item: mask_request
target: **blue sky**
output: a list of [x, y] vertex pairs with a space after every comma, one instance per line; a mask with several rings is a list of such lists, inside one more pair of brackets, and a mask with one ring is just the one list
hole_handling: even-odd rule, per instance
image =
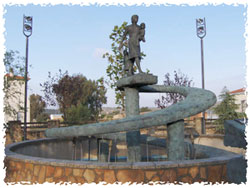
[[[205, 17], [207, 26], [207, 34], [204, 40], [205, 82], [205, 89], [212, 90], [217, 96], [225, 85], [230, 90], [239, 89], [246, 85], [246, 66], [245, 43], [244, 32], [245, 34], [245, 16], [246, 8], [242, 5], [234, 6], [230, 5], [184, 6], [129, 6], [68, 6], [64, 5], [48, 6], [33, 5], [23, 6], [12, 6], [6, 5], [4, 8], [6, 12], [4, 15], [5, 21], [4, 26], [6, 30], [4, 34], [6, 50], [18, 50], [24, 57], [25, 53], [25, 38], [22, 32], [22, 24], [23, 14], [33, 16], [33, 33], [29, 41], [29, 63], [33, 65], [29, 70], [30, 79], [29, 84], [29, 94], [36, 93], [41, 94], [40, 83], [46, 81], [49, 70], [53, 74], [58, 72], [59, 68], [64, 71], [68, 70], [70, 74], [80, 73], [90, 79], [97, 79], [103, 76], [106, 78], [106, 68], [108, 64], [107, 60], [102, 58], [103, 53], [110, 50], [111, 41], [109, 35], [115, 25], [120, 25], [125, 21], [130, 22], [132, 14], [139, 14], [139, 23], [146, 22], [146, 43], [141, 43], [141, 49], [146, 54], [146, 58], [142, 61], [141, 65], [143, 70], [149, 69], [151, 73], [158, 76], [158, 84], [163, 84], [164, 76], [167, 72], [173, 75], [174, 70], [180, 70], [194, 80], [194, 87], [201, 87], [201, 73], [200, 40], [196, 35], [195, 19], [201, 17]], [[140, 106], [149, 106], [153, 108], [155, 99], [159, 98], [160, 94], [140, 94]], [[107, 92], [108, 102], [107, 106], [115, 106], [114, 92], [110, 89]]]

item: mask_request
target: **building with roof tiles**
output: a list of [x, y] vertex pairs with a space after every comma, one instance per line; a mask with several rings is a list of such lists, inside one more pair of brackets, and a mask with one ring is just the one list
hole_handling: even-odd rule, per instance
[[[8, 85], [8, 94], [4, 96], [4, 106], [12, 110], [9, 110], [5, 111], [4, 115], [4, 119], [5, 123], [9, 122], [10, 121], [19, 121], [24, 122], [24, 109], [23, 111], [24, 105], [25, 85], [25, 81], [24, 77], [20, 76], [17, 76], [12, 73], [9, 73], [4, 76], [5, 81], [3, 82]], [[31, 121], [30, 120], [30, 106], [29, 97], [27, 100], [27, 122]]]
[[238, 106], [239, 104], [239, 107], [237, 111], [238, 112], [245, 112], [245, 111], [247, 107], [247, 99], [246, 88], [239, 88], [241, 89], [234, 90], [229, 92], [230, 95], [234, 96], [235, 100], [235, 102]]

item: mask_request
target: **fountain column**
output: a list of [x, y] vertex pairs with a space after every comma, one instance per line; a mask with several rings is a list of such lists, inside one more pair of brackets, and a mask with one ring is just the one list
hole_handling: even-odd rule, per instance
[[184, 141], [184, 120], [179, 120], [179, 121], [168, 124], [167, 125], [167, 135], [168, 133], [167, 142], [167, 150], [168, 160], [184, 160], [185, 156]]
[[[130, 162], [137, 162], [141, 160], [141, 156], [140, 139], [140, 132], [139, 130], [137, 131], [131, 131], [126, 133], [127, 149], [128, 152], [127, 157], [127, 161]], [[124, 87], [125, 95], [125, 109], [126, 117], [130, 117], [135, 115], [139, 115], [140, 112], [139, 107], [139, 93], [137, 88]]]
[[[118, 81], [117, 84], [118, 89], [123, 90], [124, 90], [125, 94], [125, 109], [126, 117], [130, 117], [134, 116], [139, 115], [140, 112], [139, 107], [139, 87], [147, 85], [152, 85], [157, 83], [157, 76], [153, 76], [152, 74], [148, 74], [140, 73], [134, 75], [123, 78]], [[141, 160], [140, 138], [140, 130], [136, 131], [130, 131], [126, 133], [126, 138], [128, 154], [127, 159], [128, 162], [137, 162]]]

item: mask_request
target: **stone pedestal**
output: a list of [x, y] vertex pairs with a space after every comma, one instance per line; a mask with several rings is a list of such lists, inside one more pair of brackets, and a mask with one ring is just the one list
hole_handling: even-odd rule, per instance
[[184, 141], [184, 120], [180, 120], [180, 121], [175, 122], [167, 125], [167, 131], [168, 135], [167, 144], [168, 145], [167, 150], [168, 159], [169, 161], [176, 160], [184, 160], [185, 156]]
[[[129, 162], [133, 162], [140, 161], [141, 159], [140, 137], [140, 132], [139, 130], [137, 131], [131, 131], [126, 133], [127, 146], [128, 150], [128, 154], [127, 161]], [[135, 88], [124, 87], [125, 93], [125, 109], [126, 117], [130, 117], [135, 115], [139, 115], [140, 111], [139, 108], [139, 93], [137, 89]]]
[[[125, 94], [125, 107], [126, 117], [130, 117], [132, 116], [139, 115], [140, 114], [139, 101], [139, 92], [138, 87], [148, 85], [156, 84], [157, 82], [157, 77], [150, 74], [138, 74], [131, 76], [120, 79], [117, 83], [118, 90], [119, 89], [124, 90]], [[127, 157], [127, 161], [130, 162], [137, 162], [141, 161], [141, 157], [140, 138], [140, 132], [139, 130], [137, 131], [131, 131], [126, 133], [127, 149], [128, 152]]]
[[143, 86], [157, 84], [157, 76], [155, 76], [151, 74], [140, 73], [135, 75], [126, 77], [119, 80], [116, 85], [117, 85], [118, 89], [119, 89], [123, 90], [125, 86], [126, 87], [131, 87], [131, 88]]

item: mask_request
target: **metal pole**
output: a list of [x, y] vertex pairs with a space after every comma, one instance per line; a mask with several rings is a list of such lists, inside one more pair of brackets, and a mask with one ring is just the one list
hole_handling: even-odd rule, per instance
[[28, 73], [28, 41], [29, 43], [28, 38], [31, 36], [32, 32], [32, 18], [31, 16], [27, 16], [23, 15], [23, 33], [26, 37], [26, 51], [25, 68], [25, 85], [24, 108], [24, 140], [28, 139], [27, 138], [27, 94], [28, 90], [27, 92]]
[[27, 133], [27, 87], [28, 75], [27, 77], [28, 73], [28, 37], [26, 37], [26, 54], [25, 69], [25, 91], [24, 106], [24, 140], [28, 139], [27, 138], [27, 135], [26, 137]]
[[90, 161], [90, 148], [91, 150], [90, 145], [90, 141], [91, 137], [88, 137], [88, 161]]
[[205, 89], [204, 78], [204, 62], [203, 47], [203, 38], [201, 38], [201, 61], [202, 75], [202, 89]]
[[[202, 71], [201, 69], [202, 75], [202, 89], [205, 89], [204, 76], [204, 57], [203, 50], [204, 52], [203, 45], [203, 38], [201, 38], [201, 67]], [[202, 134], [206, 134], [205, 121], [205, 111], [203, 111], [202, 114], [202, 121], [201, 130]]]

